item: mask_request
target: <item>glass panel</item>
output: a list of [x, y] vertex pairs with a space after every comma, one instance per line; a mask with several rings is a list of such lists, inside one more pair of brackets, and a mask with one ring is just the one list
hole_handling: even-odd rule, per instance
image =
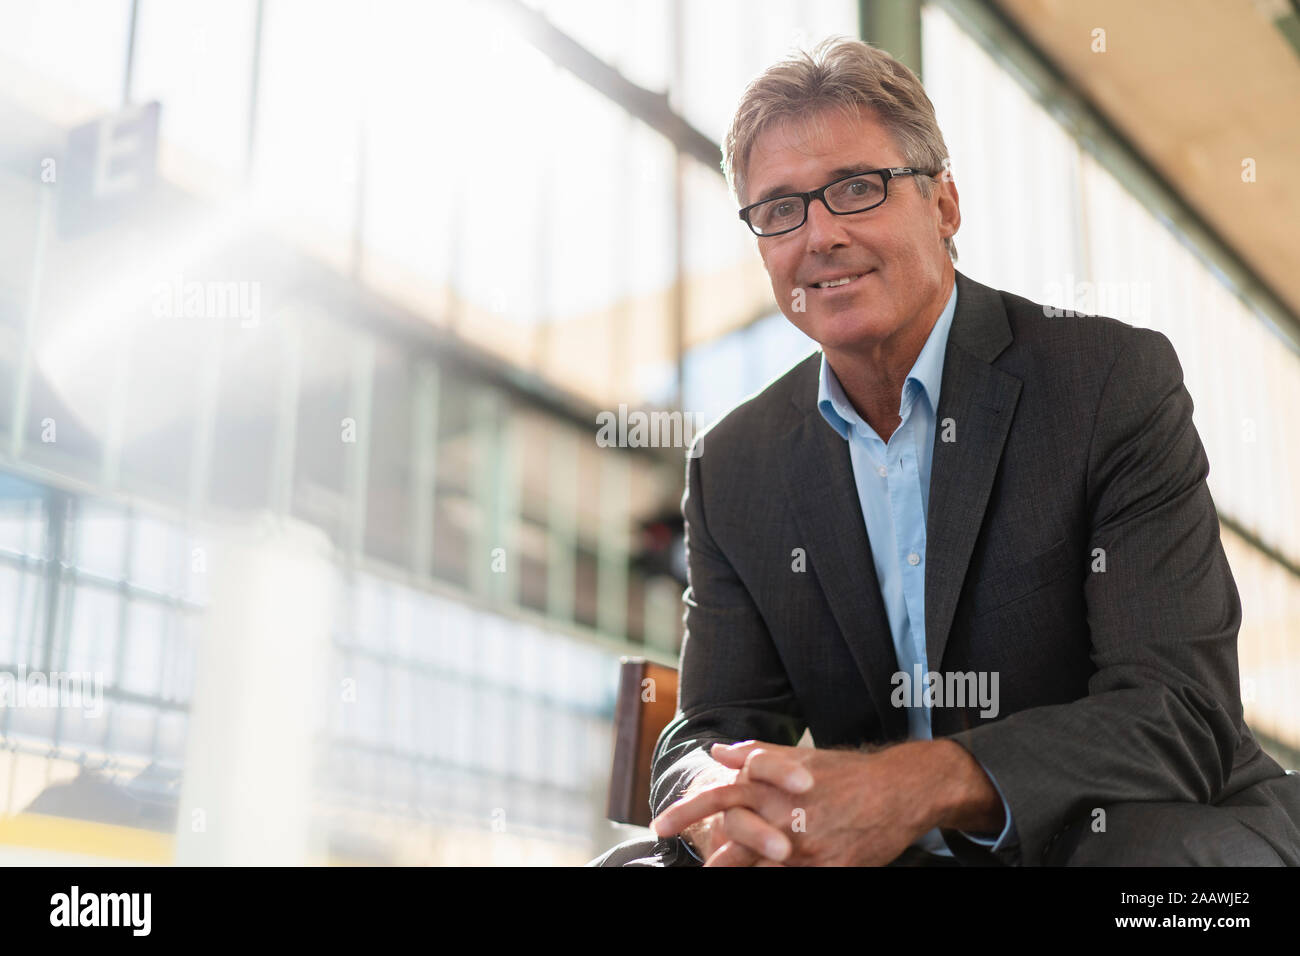
[[116, 662], [121, 598], [116, 594], [96, 586], [85, 586], [77, 589], [73, 604], [69, 635], [68, 651], [63, 669], [70, 671], [87, 671], [102, 675], [106, 686], [116, 686], [119, 677]]
[[78, 569], [116, 580], [125, 573], [125, 559], [127, 548], [128, 518], [117, 509], [93, 501], [83, 500], [73, 528], [73, 561]]
[[366, 532], [366, 554], [404, 568], [409, 565], [411, 556], [411, 514], [410, 510], [412, 455], [411, 420], [412, 377], [406, 355], [394, 346], [381, 345], [377, 350], [371, 413], [373, 422], [367, 483]]
[[122, 689], [149, 696], [158, 696], [160, 692], [160, 679], [163, 668], [164, 649], [168, 631], [167, 612], [164, 608], [149, 601], [131, 601], [128, 606], [126, 625], [123, 635], [122, 672], [118, 684]]

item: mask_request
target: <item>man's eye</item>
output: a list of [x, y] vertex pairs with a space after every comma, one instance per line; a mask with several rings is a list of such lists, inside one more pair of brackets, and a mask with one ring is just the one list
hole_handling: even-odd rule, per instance
[[795, 204], [790, 201], [784, 201], [776, 204], [772, 209], [773, 215], [777, 218], [784, 218], [794, 214], [795, 210]]

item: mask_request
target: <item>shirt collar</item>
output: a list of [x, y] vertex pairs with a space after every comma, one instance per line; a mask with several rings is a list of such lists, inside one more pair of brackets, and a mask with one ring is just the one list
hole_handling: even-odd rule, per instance
[[[955, 280], [950, 296], [907, 377], [900, 400], [900, 417], [904, 417], [914, 402], [919, 391], [925, 393], [932, 409], [937, 411], [947, 342], [955, 312], [957, 296]], [[859, 424], [865, 424], [850, 403], [823, 352], [819, 375], [818, 408], [828, 423], [847, 441], [851, 428]]]

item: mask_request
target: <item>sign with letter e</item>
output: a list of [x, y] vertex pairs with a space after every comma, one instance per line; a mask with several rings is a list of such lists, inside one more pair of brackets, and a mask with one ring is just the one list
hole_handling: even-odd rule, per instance
[[59, 234], [64, 237], [73, 237], [105, 226], [120, 218], [128, 206], [147, 192], [155, 181], [160, 108], [160, 103], [156, 101], [132, 107], [74, 128], [69, 132], [68, 147], [60, 173]]

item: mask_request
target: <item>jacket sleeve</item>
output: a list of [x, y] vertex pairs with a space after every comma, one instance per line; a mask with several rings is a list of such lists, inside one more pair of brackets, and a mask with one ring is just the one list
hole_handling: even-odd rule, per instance
[[[676, 800], [696, 774], [714, 762], [707, 752], [714, 742], [732, 743], [750, 738], [794, 747], [805, 729], [805, 722], [779, 656], [755, 602], [726, 555], [711, 535], [705, 513], [704, 474], [710, 459], [695, 447], [687, 458], [686, 487], [682, 502], [685, 525], [689, 585], [684, 594], [685, 628], [680, 660], [677, 713], [658, 738], [653, 762], [651, 808], [656, 815]], [[714, 450], [723, 481], [730, 456]], [[727, 496], [725, 484], [716, 493]]]
[[[1173, 346], [1158, 331], [1125, 330], [1099, 400], [1088, 452], [1087, 492], [1092, 542], [1084, 585], [1094, 671], [1085, 697], [1070, 703], [1029, 709], [953, 735], [995, 778], [1015, 820], [1020, 844], [996, 852], [1003, 862], [1039, 866], [1058, 833], [1073, 820], [1107, 804], [1129, 801], [1216, 802], [1231, 773], [1242, 718], [1236, 642], [1240, 619], [1240, 601], [1220, 540], [1218, 519], [1206, 482], [1208, 461], [1192, 421], [1193, 408]], [[943, 831], [955, 855], [962, 838]]]

